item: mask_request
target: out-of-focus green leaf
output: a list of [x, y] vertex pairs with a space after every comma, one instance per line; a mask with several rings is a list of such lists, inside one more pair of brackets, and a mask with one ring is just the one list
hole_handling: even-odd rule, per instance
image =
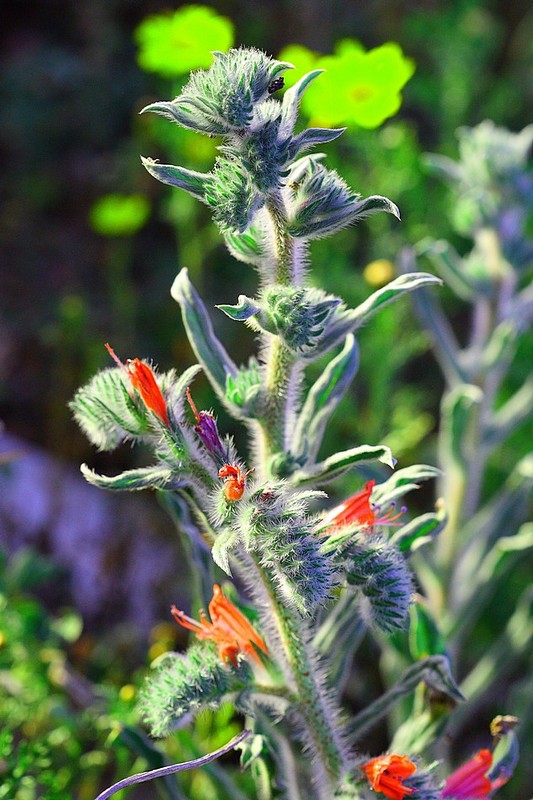
[[477, 411], [483, 396], [481, 389], [474, 385], [465, 384], [454, 388], [443, 400], [442, 409], [442, 453], [441, 458], [444, 465], [448, 464], [449, 460], [462, 470], [466, 470], [473, 444], [472, 440], [473, 428]]
[[455, 702], [460, 702], [466, 700], [453, 678], [448, 658], [444, 655], [434, 655], [419, 661], [407, 668], [392, 688], [383, 694], [376, 700], [353, 717], [349, 725], [350, 731], [357, 741], [367, 730], [371, 728], [403, 697], [412, 693], [418, 684], [422, 681], [430, 688], [448, 697]]
[[422, 598], [418, 597], [410, 607], [409, 647], [412, 657], [418, 660], [433, 655], [444, 655], [446, 651], [445, 641], [440, 631], [436, 621], [429, 608]]
[[150, 214], [150, 204], [145, 196], [138, 194], [127, 195], [119, 194], [109, 194], [99, 199], [91, 208], [89, 218], [91, 226], [96, 232], [104, 236], [111, 237], [131, 236], [144, 226]]

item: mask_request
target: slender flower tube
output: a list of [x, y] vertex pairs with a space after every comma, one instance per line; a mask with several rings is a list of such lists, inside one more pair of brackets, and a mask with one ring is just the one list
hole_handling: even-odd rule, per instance
[[186, 393], [187, 400], [197, 422], [194, 429], [205, 447], [219, 463], [224, 463], [227, 457], [227, 448], [224, 447], [219, 435], [215, 418], [209, 412], [203, 411], [198, 411], [188, 387]]
[[159, 419], [168, 427], [170, 426], [166, 402], [156, 380], [153, 372], [150, 367], [138, 358], [132, 359], [127, 359], [126, 365], [117, 357], [114, 351], [107, 342], [105, 346], [111, 356], [115, 361], [127, 374], [134, 389], [136, 389], [140, 395], [147, 408], [154, 412]]
[[403, 784], [403, 780], [416, 772], [416, 766], [407, 757], [394, 754], [389, 754], [376, 757], [364, 763], [360, 768], [365, 774], [372, 788], [376, 791], [380, 792], [392, 800], [402, 800], [406, 796], [413, 794], [414, 789]]
[[203, 609], [200, 613], [200, 623], [189, 617], [172, 605], [171, 612], [174, 618], [182, 627], [194, 631], [200, 640], [212, 640], [217, 645], [220, 657], [224, 661], [229, 661], [237, 667], [237, 656], [241, 653], [260, 663], [260, 658], [255, 647], [268, 655], [268, 650], [263, 640], [245, 617], [229, 599], [225, 597], [219, 585], [215, 584], [213, 588], [213, 597], [209, 605], [210, 623]]
[[477, 800], [485, 797], [493, 790], [497, 788], [501, 783], [492, 782], [486, 774], [492, 764], [492, 753], [487, 749], [482, 749], [449, 776], [441, 793], [441, 798], [454, 798], [454, 800]]
[[398, 512], [393, 515], [394, 505], [385, 514], [381, 514], [381, 509], [370, 501], [371, 494], [375, 485], [375, 480], [370, 480], [365, 484], [365, 488], [356, 493], [340, 504], [329, 511], [320, 522], [320, 530], [326, 534], [331, 528], [355, 523], [370, 528], [377, 526], [391, 526], [403, 524], [397, 521], [406, 510], [405, 506]]

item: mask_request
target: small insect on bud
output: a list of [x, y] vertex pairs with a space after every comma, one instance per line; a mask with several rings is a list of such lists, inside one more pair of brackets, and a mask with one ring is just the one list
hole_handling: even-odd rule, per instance
[[244, 492], [246, 478], [254, 471], [254, 467], [244, 474], [239, 466], [226, 464], [218, 471], [219, 478], [224, 478], [224, 483], [223, 490], [225, 498], [228, 503], [236, 502], [240, 500]]
[[284, 87], [284, 77], [278, 77], [271, 82], [268, 87], [268, 92], [270, 95]]

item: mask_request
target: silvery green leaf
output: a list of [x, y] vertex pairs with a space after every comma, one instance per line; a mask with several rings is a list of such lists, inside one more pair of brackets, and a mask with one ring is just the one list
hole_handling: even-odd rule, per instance
[[274, 269], [275, 261], [274, 243], [269, 233], [269, 220], [265, 209], [259, 209], [255, 215], [253, 220], [244, 233], [232, 231], [222, 231], [222, 235], [229, 251], [237, 260], [254, 266], [261, 270], [261, 274], [267, 278]]
[[472, 436], [478, 409], [483, 397], [481, 389], [477, 386], [469, 384], [463, 384], [452, 389], [444, 399], [442, 405], [442, 412], [441, 435], [443, 464], [450, 458], [454, 464], [463, 470], [467, 468], [469, 455], [472, 451]]
[[214, 562], [228, 575], [232, 575], [229, 558], [232, 551], [237, 543], [239, 538], [238, 533], [229, 528], [225, 528], [222, 532], [217, 535], [216, 539], [211, 551]]
[[313, 482], [320, 483], [330, 481], [355, 465], [371, 461], [379, 461], [394, 469], [396, 462], [389, 448], [385, 446], [361, 446], [337, 453], [327, 458], [323, 461], [294, 473], [291, 479], [291, 483], [298, 484]]
[[333, 316], [328, 329], [322, 339], [321, 343], [324, 352], [332, 347], [345, 337], [348, 332], [355, 332], [369, 320], [375, 313], [407, 292], [418, 290], [427, 285], [441, 284], [441, 280], [427, 273], [413, 272], [398, 277], [388, 284], [375, 292], [365, 301], [354, 309], [341, 309]]
[[292, 87], [285, 92], [282, 102], [282, 118], [280, 132], [284, 137], [292, 135], [297, 117], [300, 100], [308, 87], [324, 70], [317, 69], [311, 71], [305, 75]]
[[209, 175], [191, 171], [179, 166], [160, 164], [150, 158], [145, 158], [141, 157], [142, 164], [152, 176], [165, 184], [182, 189], [200, 201], [207, 203], [205, 196], [205, 188], [210, 179]]
[[407, 668], [392, 688], [383, 694], [379, 698], [353, 717], [348, 728], [356, 741], [384, 717], [395, 704], [402, 698], [412, 693], [418, 685], [422, 681], [431, 688], [449, 697], [456, 702], [463, 702], [465, 698], [452, 675], [449, 660], [445, 655], [433, 655], [419, 661]]
[[[460, 349], [454, 333], [448, 320], [443, 312], [440, 304], [433, 294], [422, 286], [412, 297], [414, 309], [422, 324], [427, 330], [431, 338], [434, 351], [443, 372], [450, 386], [467, 382], [467, 373], [460, 361]], [[398, 270], [404, 274], [411, 274], [416, 266], [416, 262], [412, 248], [405, 248], [401, 251], [398, 261]]]
[[80, 468], [83, 475], [90, 484], [112, 491], [135, 491], [147, 489], [175, 489], [188, 483], [183, 477], [167, 467], [157, 466], [128, 470], [114, 476], [107, 476], [101, 475], [89, 468], [86, 464], [82, 464]]
[[171, 295], [180, 304], [184, 323], [191, 346], [217, 394], [225, 401], [225, 394], [227, 375], [235, 377], [237, 373], [237, 368], [216, 336], [204, 304], [192, 285], [188, 277], [188, 272], [185, 267], [177, 276], [171, 288]]
[[435, 276], [428, 273], [414, 272], [401, 275], [375, 292], [356, 308], [348, 312], [353, 332], [366, 323], [377, 311], [395, 300], [405, 292], [414, 291], [424, 286], [435, 285], [442, 285], [442, 281]]
[[165, 102], [161, 101], [150, 104], [142, 109], [140, 113], [152, 112], [161, 115], [183, 127], [209, 135], [222, 135], [226, 133], [228, 128], [223, 119], [213, 112], [213, 109], [205, 105], [199, 112], [197, 108], [196, 113], [190, 102], [183, 102], [182, 98], [178, 97], [173, 102]]
[[420, 256], [427, 256], [431, 261], [448, 286], [454, 291], [456, 295], [464, 300], [471, 302], [482, 294], [490, 290], [490, 286], [480, 281], [476, 281], [467, 271], [465, 263], [450, 244], [443, 240], [434, 241], [429, 239], [425, 239], [416, 246], [416, 253]]
[[245, 295], [239, 295], [237, 305], [231, 305], [219, 304], [215, 307], [224, 312], [227, 316], [236, 321], [243, 321], [248, 319], [256, 314], [260, 311], [260, 306], [256, 304], [253, 300]]
[[289, 147], [289, 153], [291, 158], [295, 158], [300, 154], [317, 145], [329, 142], [335, 140], [345, 132], [346, 128], [329, 129], [327, 128], [310, 128], [303, 131], [292, 140]]
[[357, 343], [353, 335], [349, 334], [346, 338], [344, 346], [340, 353], [330, 361], [308, 393], [298, 418], [292, 441], [291, 452], [298, 458], [305, 455], [307, 460], [313, 461], [318, 453], [328, 421], [347, 390], [358, 369], [359, 361], [359, 351]]
[[435, 537], [443, 530], [447, 523], [448, 519], [444, 505], [440, 504], [435, 513], [429, 513], [418, 516], [410, 522], [400, 528], [390, 539], [391, 544], [396, 545], [400, 551], [406, 553], [415, 551]]
[[443, 474], [438, 468], [427, 465], [413, 465], [413, 466], [397, 470], [384, 482], [376, 485], [373, 491], [372, 496], [373, 502], [384, 507], [404, 496], [408, 492], [413, 490], [419, 488], [419, 482], [439, 477]]

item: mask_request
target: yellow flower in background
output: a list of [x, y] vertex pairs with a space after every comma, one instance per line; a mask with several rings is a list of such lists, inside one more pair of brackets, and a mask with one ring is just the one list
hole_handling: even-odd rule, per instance
[[325, 73], [314, 82], [305, 95], [302, 102], [303, 111], [311, 118], [312, 124], [333, 127], [341, 125], [357, 125], [367, 128], [376, 128], [399, 110], [402, 101], [401, 90], [413, 74], [415, 69], [414, 62], [405, 56], [398, 44], [390, 42], [368, 51], [364, 50], [361, 44], [351, 38], [338, 42], [333, 55], [319, 56], [303, 48], [292, 46], [285, 48], [280, 55], [279, 59], [290, 60], [289, 56], [299, 64], [305, 62], [308, 69], [324, 69]]
[[137, 59], [140, 67], [147, 72], [154, 72], [165, 78], [176, 78], [198, 68], [208, 68], [213, 61], [212, 51], [216, 50], [227, 51], [234, 43], [234, 29], [231, 20], [218, 14], [211, 8], [199, 5], [187, 5], [172, 14], [160, 14], [151, 16], [142, 21], [135, 31], [135, 38], [139, 48]]

